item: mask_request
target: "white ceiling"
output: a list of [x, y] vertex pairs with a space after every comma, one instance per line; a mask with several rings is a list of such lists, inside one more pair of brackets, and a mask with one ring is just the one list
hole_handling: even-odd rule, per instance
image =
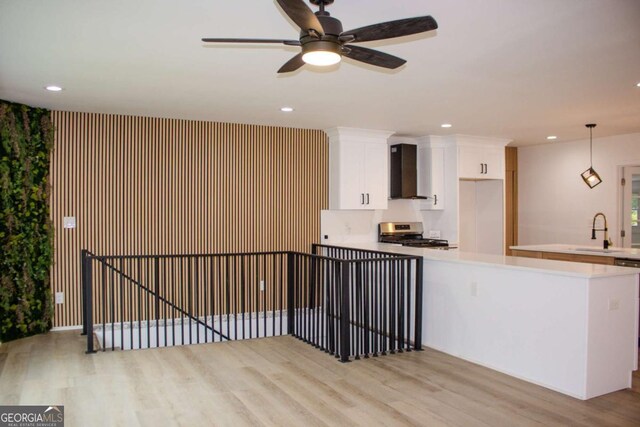
[[[594, 137], [640, 132], [640, 27], [640, 0], [337, 0], [327, 9], [343, 23], [345, 30], [384, 21], [430, 14], [440, 23], [437, 32], [364, 45], [407, 59], [409, 63], [395, 72], [347, 61], [322, 72], [307, 66], [289, 75], [277, 75], [277, 69], [298, 52], [298, 48], [281, 46], [204, 45], [201, 37], [245, 37], [297, 39], [297, 30], [273, 0], [135, 0], [56, 0], [0, 0], [0, 99], [61, 110], [112, 113], [325, 129], [338, 126], [391, 130], [404, 135], [461, 133], [514, 139], [516, 145], [546, 143], [546, 135], [555, 134], [561, 142], [589, 137], [584, 123], [595, 122]], [[43, 89], [48, 84], [58, 84], [66, 90], [54, 94]], [[294, 107], [296, 112], [285, 114], [278, 110], [285, 105]], [[439, 126], [446, 121], [455, 125], [447, 131]]]

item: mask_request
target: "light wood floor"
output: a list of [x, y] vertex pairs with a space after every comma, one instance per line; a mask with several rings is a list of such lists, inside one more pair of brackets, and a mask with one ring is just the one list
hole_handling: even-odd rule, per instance
[[121, 426], [300, 425], [304, 426], [331, 425], [526, 426], [530, 425], [623, 426], [640, 425], [640, 377], [634, 378], [634, 388], [583, 402], [432, 350], [381, 357], [341, 364], [331, 357], [291, 337], [280, 337], [248, 341], [84, 355], [85, 342], [77, 331], [51, 333], [3, 344], [0, 348], [0, 404], [65, 404], [66, 426]]

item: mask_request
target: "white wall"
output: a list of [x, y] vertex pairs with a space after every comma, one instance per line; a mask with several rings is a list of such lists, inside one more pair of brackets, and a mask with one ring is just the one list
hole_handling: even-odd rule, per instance
[[[640, 165], [640, 133], [593, 139], [593, 166], [604, 181], [592, 190], [582, 181], [580, 174], [589, 167], [589, 140], [524, 147], [518, 148], [519, 239], [519, 245], [554, 243], [591, 245], [600, 244], [603, 235], [598, 233], [598, 242], [591, 240], [591, 224], [595, 212], [602, 212], [607, 216], [610, 233], [614, 245], [619, 244], [620, 222], [618, 193], [620, 181], [618, 166]], [[594, 131], [597, 135], [597, 126]]]

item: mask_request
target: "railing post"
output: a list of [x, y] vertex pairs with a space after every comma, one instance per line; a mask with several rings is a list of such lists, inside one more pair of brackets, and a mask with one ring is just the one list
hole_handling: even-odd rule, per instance
[[93, 299], [92, 292], [93, 288], [92, 279], [92, 260], [85, 251], [83, 258], [84, 281], [83, 285], [84, 291], [84, 302], [85, 306], [84, 315], [83, 330], [86, 331], [87, 339], [87, 354], [94, 353], [93, 320]]
[[[160, 347], [159, 333], [160, 325], [159, 319], [160, 305], [160, 261], [159, 257], [154, 257], [154, 264], [155, 304], [154, 304], [156, 332], [156, 347]], [[199, 326], [197, 326], [198, 330], [199, 332]], [[121, 304], [123, 303], [121, 300]]]
[[348, 261], [340, 261], [341, 273], [340, 287], [341, 293], [340, 320], [340, 361], [344, 363], [349, 362], [350, 350], [350, 304], [349, 291], [350, 285], [349, 280], [350, 274]]
[[86, 314], [86, 307], [87, 303], [85, 290], [86, 282], [87, 278], [86, 277], [85, 260], [88, 252], [86, 249], [81, 249], [81, 258], [80, 262], [81, 266], [81, 289], [82, 311], [82, 320], [83, 326], [81, 335], [87, 335]]
[[416, 272], [415, 295], [415, 324], [414, 349], [417, 351], [422, 351], [422, 326], [423, 304], [423, 258], [421, 257], [416, 260]]
[[316, 308], [316, 298], [317, 282], [316, 277], [317, 273], [316, 258], [312, 257], [309, 257], [309, 263], [310, 263], [308, 284], [309, 288], [308, 291], [308, 306], [307, 308], [312, 310]]
[[295, 312], [294, 301], [295, 283], [296, 285], [295, 276], [295, 254], [292, 252], [287, 252], [287, 284], [286, 288], [287, 290], [287, 326], [289, 335], [295, 335], [294, 331], [295, 327]]

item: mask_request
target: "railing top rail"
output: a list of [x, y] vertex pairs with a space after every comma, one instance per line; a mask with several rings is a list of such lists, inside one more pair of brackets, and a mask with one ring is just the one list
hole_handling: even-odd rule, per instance
[[339, 249], [355, 251], [378, 254], [382, 254], [390, 257], [407, 258], [415, 259], [422, 258], [421, 256], [402, 254], [375, 250], [356, 248], [352, 248], [343, 246], [339, 246], [323, 244], [313, 244], [312, 247], [323, 247], [335, 249]]
[[304, 253], [294, 252], [294, 254], [307, 257], [344, 263], [357, 263], [378, 262], [383, 261], [406, 260], [415, 260], [422, 258], [418, 256], [407, 256], [391, 257], [389, 256], [373, 258], [359, 258], [349, 259], [330, 257], [321, 255]]
[[249, 252], [229, 253], [199, 254], [167, 254], [145, 255], [96, 255], [85, 249], [87, 258], [102, 261], [107, 261], [131, 259], [151, 260], [156, 259], [178, 259], [197, 258], [220, 257], [236, 257], [260, 255], [282, 255], [293, 254], [310, 258], [326, 260], [338, 262], [357, 263], [362, 263], [393, 260], [393, 259], [414, 260], [420, 259], [422, 257], [376, 251], [369, 251], [352, 248], [337, 247], [325, 245], [314, 245], [316, 246], [360, 251], [373, 254], [383, 255], [375, 258], [362, 258], [346, 259], [294, 251]]
[[286, 254], [291, 253], [291, 251], [249, 252], [225, 253], [197, 254], [159, 254], [137, 255], [96, 255], [89, 251], [87, 251], [89, 258], [94, 258], [103, 260], [124, 259], [145, 259], [184, 258], [207, 257], [243, 256], [254, 255], [269, 255]]

